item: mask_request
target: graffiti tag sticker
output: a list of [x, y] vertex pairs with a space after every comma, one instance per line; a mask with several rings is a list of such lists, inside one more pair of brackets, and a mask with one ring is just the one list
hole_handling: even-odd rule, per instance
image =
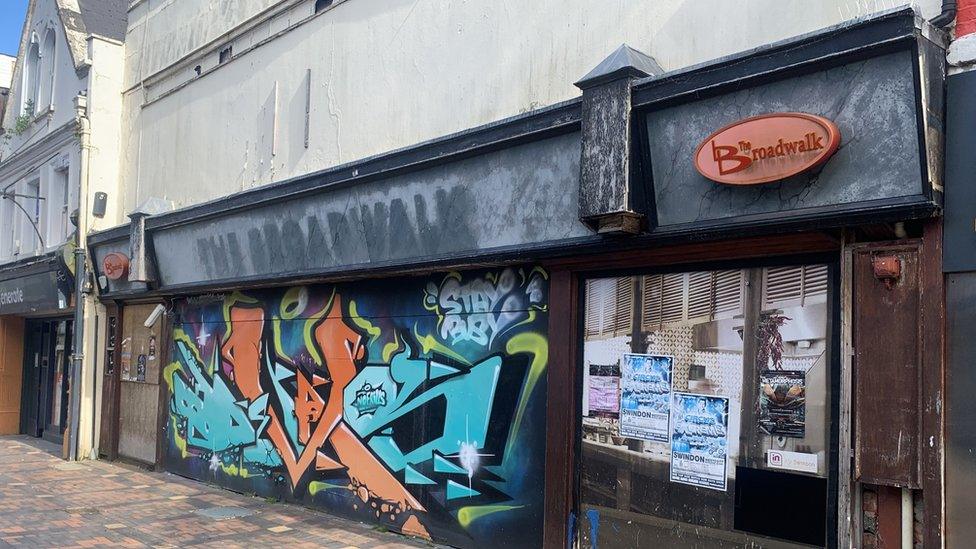
[[357, 411], [360, 417], [373, 414], [381, 407], [387, 405], [387, 394], [381, 385], [375, 388], [367, 382], [362, 385], [362, 388], [356, 391], [352, 405]]

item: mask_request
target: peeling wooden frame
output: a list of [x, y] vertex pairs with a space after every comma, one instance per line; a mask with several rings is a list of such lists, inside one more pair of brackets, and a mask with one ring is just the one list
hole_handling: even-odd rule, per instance
[[[839, 548], [854, 548], [856, 540], [859, 546], [860, 536], [854, 538], [854, 532], [861, 532], [859, 485], [852, 480], [851, 468], [853, 456], [852, 443], [853, 350], [852, 308], [853, 304], [853, 252], [850, 246], [853, 240], [850, 230], [843, 230], [840, 266], [840, 323], [841, 338], [839, 411], [837, 419], [839, 428], [838, 445], [838, 473], [837, 542]], [[859, 497], [851, 498], [856, 492]]]

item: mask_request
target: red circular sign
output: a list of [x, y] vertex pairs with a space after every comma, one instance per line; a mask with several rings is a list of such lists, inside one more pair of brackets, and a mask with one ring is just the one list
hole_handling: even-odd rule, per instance
[[113, 252], [106, 255], [103, 260], [103, 272], [108, 279], [113, 280], [120, 280], [128, 273], [129, 263], [129, 258], [119, 252]]
[[705, 177], [717, 182], [732, 185], [751, 185], [781, 180], [821, 165], [839, 148], [841, 137], [837, 126], [829, 120], [819, 116], [795, 112], [769, 114], [748, 118], [723, 127], [706, 138], [697, 148], [694, 159], [696, 169]]

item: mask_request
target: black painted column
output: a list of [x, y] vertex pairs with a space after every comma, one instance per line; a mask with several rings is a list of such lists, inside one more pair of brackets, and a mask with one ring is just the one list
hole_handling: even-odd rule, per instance
[[642, 218], [633, 208], [632, 199], [635, 184], [632, 167], [633, 157], [631, 129], [631, 85], [633, 80], [663, 72], [654, 59], [625, 45], [621, 46], [575, 85], [583, 91], [580, 197], [580, 219], [596, 228], [601, 233], [635, 234], [641, 230]]

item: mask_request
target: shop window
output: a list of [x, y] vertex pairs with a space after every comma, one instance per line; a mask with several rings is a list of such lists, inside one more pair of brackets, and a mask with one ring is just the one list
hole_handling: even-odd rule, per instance
[[646, 332], [670, 324], [705, 319], [731, 318], [741, 313], [743, 283], [742, 272], [738, 270], [732, 271], [718, 271], [662, 274], [643, 276], [642, 310], [643, 328]]
[[807, 302], [824, 301], [827, 293], [827, 267], [822, 265], [812, 266], [795, 266], [767, 268], [763, 270], [763, 283], [764, 287], [763, 306], [767, 308], [781, 306], [802, 305]]
[[613, 337], [629, 335], [632, 329], [633, 293], [634, 283], [632, 277], [623, 277], [612, 279], [595, 279], [587, 282], [586, 290], [588, 309], [594, 313], [586, 318], [586, 337]]
[[[600, 531], [600, 546], [727, 546], [762, 545], [776, 537], [776, 546], [826, 545], [830, 534], [829, 500], [836, 497], [836, 481], [828, 474], [836, 457], [836, 441], [829, 430], [836, 399], [830, 388], [837, 368], [830, 336], [833, 313], [827, 300], [831, 269], [825, 265], [779, 267], [647, 274], [637, 277], [587, 279], [583, 315], [587, 333], [583, 343], [580, 469], [580, 544], [587, 546], [593, 531]], [[637, 337], [606, 338], [615, 331], [608, 325], [632, 316], [631, 303], [640, 303]]]

